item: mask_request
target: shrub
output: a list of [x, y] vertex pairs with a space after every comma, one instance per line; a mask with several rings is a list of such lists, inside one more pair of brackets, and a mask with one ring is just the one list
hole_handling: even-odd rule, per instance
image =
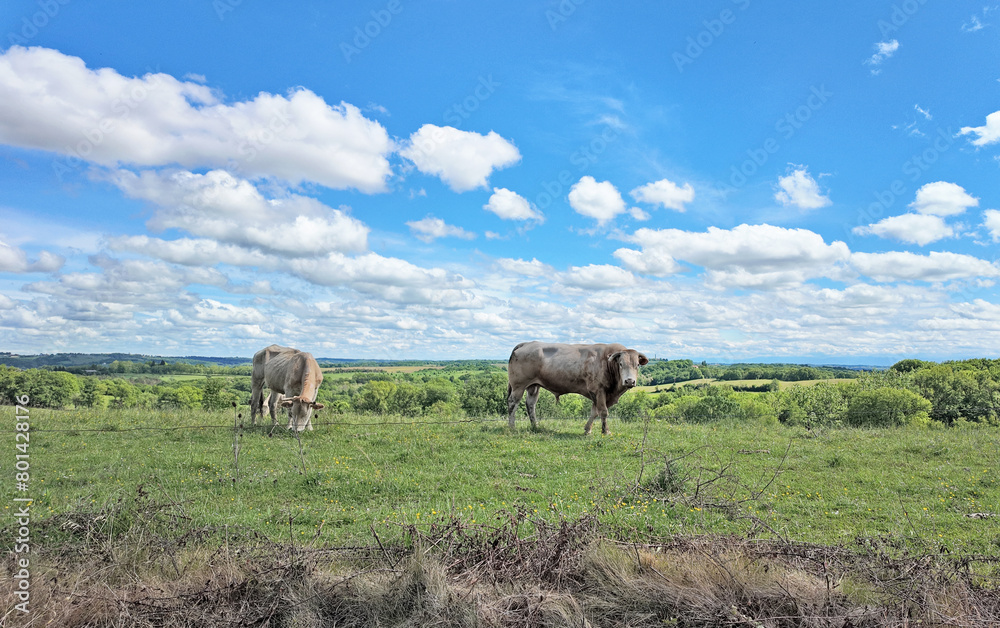
[[850, 399], [845, 415], [845, 422], [849, 425], [857, 427], [890, 427], [911, 424], [926, 425], [929, 420], [929, 413], [931, 409], [931, 403], [919, 395], [906, 389], [890, 388], [881, 388], [860, 391]]

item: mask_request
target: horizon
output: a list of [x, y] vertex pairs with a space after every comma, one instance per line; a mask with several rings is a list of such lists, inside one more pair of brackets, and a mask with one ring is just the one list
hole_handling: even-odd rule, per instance
[[852, 0], [828, 5], [740, 0], [681, 6], [662, 4], [634, 8], [566, 0], [410, 4], [402, 0], [375, 0], [343, 6], [309, 2], [263, 5], [229, 0], [117, 6], [13, 0], [0, 15], [0, 348], [23, 353], [249, 354], [274, 342], [314, 353], [386, 360], [491, 359], [527, 339], [574, 343], [619, 342], [654, 356], [689, 355], [723, 364], [763, 357], [787, 363], [891, 364], [906, 358], [942, 361], [1000, 354], [1000, 68], [1000, 5]]

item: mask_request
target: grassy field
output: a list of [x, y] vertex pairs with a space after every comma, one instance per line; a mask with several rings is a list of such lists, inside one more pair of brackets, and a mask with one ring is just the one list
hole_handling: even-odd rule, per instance
[[[181, 506], [191, 526], [234, 527], [256, 531], [272, 539], [303, 540], [332, 545], [371, 544], [374, 530], [389, 539], [409, 524], [425, 526], [454, 519], [480, 524], [517, 508], [553, 522], [595, 515], [608, 535], [637, 541], [676, 535], [736, 534], [851, 547], [863, 539], [884, 539], [915, 551], [945, 551], [960, 555], [1000, 555], [1000, 435], [996, 429], [884, 430], [836, 429], [816, 433], [779, 426], [612, 423], [613, 436], [583, 436], [582, 421], [544, 421], [538, 433], [522, 424], [511, 434], [504, 420], [416, 420], [407, 418], [319, 414], [315, 431], [303, 434], [300, 442], [284, 430], [248, 429], [240, 433], [238, 465], [234, 459], [234, 413], [139, 411], [31, 411], [30, 457], [33, 522], [61, 520], [79, 513], [95, 513], [140, 491]], [[5, 482], [5, 504], [22, 495]], [[67, 526], [47, 526], [53, 543]], [[2, 409], [4, 425], [14, 425], [13, 409]], [[8, 451], [15, 449], [13, 432], [7, 432]]]

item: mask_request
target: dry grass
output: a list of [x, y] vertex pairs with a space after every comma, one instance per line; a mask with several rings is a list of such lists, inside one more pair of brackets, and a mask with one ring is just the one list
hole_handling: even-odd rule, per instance
[[642, 544], [620, 542], [603, 535], [592, 517], [552, 524], [530, 518], [524, 511], [499, 512], [491, 524], [472, 525], [448, 517], [428, 526], [389, 527], [373, 534], [371, 547], [331, 548], [280, 543], [236, 530], [184, 529], [182, 504], [157, 501], [142, 492], [133, 499], [52, 521], [65, 539], [33, 554], [32, 612], [25, 616], [14, 609], [13, 562], [5, 560], [0, 595], [4, 626], [125, 627], [184, 626], [272, 626], [276, 627], [365, 626], [856, 626], [1000, 626], [1000, 580], [977, 575], [989, 570], [973, 569], [974, 562], [1000, 562], [997, 557], [950, 559], [946, 556], [901, 556], [884, 542], [867, 538], [853, 549], [725, 537], [689, 537]]

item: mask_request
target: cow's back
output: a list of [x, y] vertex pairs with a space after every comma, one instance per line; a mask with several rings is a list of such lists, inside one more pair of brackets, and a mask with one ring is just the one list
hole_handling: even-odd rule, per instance
[[607, 357], [616, 351], [623, 350], [623, 346], [615, 344], [565, 344], [534, 341], [518, 345], [512, 352], [508, 367], [510, 385], [515, 388], [537, 384], [555, 394], [577, 393], [590, 397], [599, 389], [607, 385]]

